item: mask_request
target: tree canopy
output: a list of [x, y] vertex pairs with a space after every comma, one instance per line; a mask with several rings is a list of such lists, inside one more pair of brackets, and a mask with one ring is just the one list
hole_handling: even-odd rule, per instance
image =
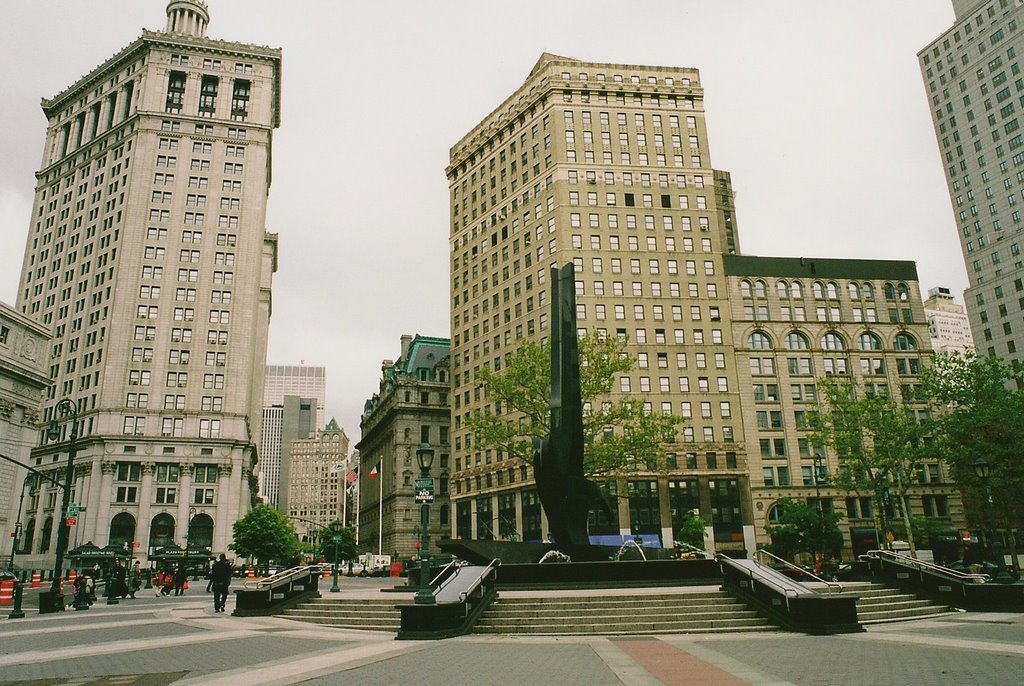
[[[664, 444], [675, 440], [679, 417], [643, 409], [643, 402], [634, 398], [613, 398], [612, 389], [617, 377], [630, 371], [635, 363], [626, 350], [624, 341], [591, 333], [579, 339], [581, 396], [584, 406], [583, 416], [585, 445], [584, 470], [589, 475], [611, 474], [634, 471], [640, 467], [657, 468], [663, 464]], [[497, 372], [485, 367], [479, 373], [480, 385], [489, 404], [485, 410], [476, 412], [467, 420], [476, 449], [493, 449], [504, 451], [509, 457], [529, 462], [532, 457], [533, 437], [543, 437], [549, 433], [551, 368], [550, 350], [534, 341], [524, 341], [512, 355], [504, 369]]]
[[280, 563], [287, 563], [300, 552], [301, 546], [292, 524], [286, 516], [276, 509], [265, 504], [261, 504], [253, 508], [242, 518], [236, 521], [233, 526], [233, 543], [228, 547], [240, 556], [253, 559], [263, 563], [275, 562]]
[[838, 525], [843, 516], [833, 510], [821, 510], [801, 500], [792, 498], [783, 498], [776, 504], [779, 514], [776, 524], [770, 524], [764, 528], [771, 538], [771, 544], [766, 548], [772, 553], [791, 562], [798, 553], [834, 553], [842, 548], [843, 536]]
[[353, 528], [343, 526], [339, 520], [336, 520], [319, 532], [319, 548], [322, 558], [334, 562], [355, 559], [358, 555], [358, 545]]
[[[927, 412], [918, 413], [905, 403], [897, 402], [887, 395], [869, 394], [858, 388], [855, 383], [827, 377], [819, 381], [820, 400], [818, 412], [811, 419], [814, 441], [832, 448], [839, 459], [840, 470], [833, 478], [834, 483], [849, 490], [871, 493], [874, 497], [875, 511], [884, 513], [891, 502], [902, 503], [910, 486], [917, 482], [917, 473], [922, 457], [937, 455], [931, 440], [933, 429]], [[909, 511], [903, 506], [900, 511], [910, 542], [912, 553], [916, 553]]]
[[[970, 354], [936, 355], [930, 368], [924, 371], [923, 388], [936, 406], [938, 446], [952, 476], [963, 489], [968, 519], [972, 526], [987, 530], [1020, 528], [1024, 522], [1024, 459], [1024, 369], [1017, 369], [995, 357], [980, 357]], [[987, 486], [991, 489], [991, 505], [985, 484], [976, 473], [975, 462], [982, 458], [990, 470]], [[1016, 549], [1010, 548], [1011, 559], [1016, 560]]]

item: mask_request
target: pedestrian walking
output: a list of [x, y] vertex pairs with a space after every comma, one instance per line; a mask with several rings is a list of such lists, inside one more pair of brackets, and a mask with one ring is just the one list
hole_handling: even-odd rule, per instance
[[213, 580], [212, 569], [212, 565], [208, 567], [205, 577], [208, 581], [207, 587], [206, 588], [206, 592], [209, 593], [212, 591]]
[[126, 598], [129, 592], [126, 580], [127, 574], [125, 567], [121, 561], [117, 559], [113, 572], [112, 587], [110, 595], [122, 598]]
[[232, 565], [226, 560], [226, 555], [222, 553], [219, 558], [213, 565], [210, 572], [211, 581], [214, 597], [214, 612], [224, 612], [226, 600], [233, 574]]
[[177, 596], [183, 595], [187, 585], [187, 575], [186, 571], [182, 565], [179, 565], [175, 570], [173, 576], [173, 581], [174, 595]]
[[136, 598], [136, 593], [142, 588], [142, 578], [140, 562], [136, 561], [130, 573], [129, 582], [129, 596], [132, 600]]

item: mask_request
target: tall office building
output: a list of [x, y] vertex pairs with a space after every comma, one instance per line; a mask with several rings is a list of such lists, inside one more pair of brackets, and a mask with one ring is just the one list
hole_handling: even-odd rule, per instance
[[315, 436], [291, 442], [289, 450], [288, 510], [284, 513], [289, 516], [301, 541], [312, 544], [317, 542], [317, 533], [334, 521], [345, 521], [348, 515], [347, 488], [350, 482], [348, 476], [354, 464], [350, 466], [348, 459], [349, 440], [343, 428], [333, 419], [325, 427], [317, 431]]
[[[265, 229], [273, 129], [279, 125], [281, 51], [277, 49], [207, 38], [208, 8], [201, 0], [170, 0], [165, 30], [149, 31], [42, 105], [48, 122], [16, 307], [54, 330], [48, 372], [55, 383], [44, 405], [43, 420], [50, 420], [61, 397], [76, 401], [81, 427], [73, 501], [87, 508], [71, 532], [71, 542], [135, 546], [141, 555], [161, 546], [185, 542], [223, 552], [231, 539], [231, 524], [248, 510], [255, 494], [253, 470], [260, 427], [272, 275], [276, 268], [278, 237]], [[67, 420], [63, 439], [32, 451], [35, 463], [55, 473], [67, 448]], [[39, 521], [61, 516], [44, 492], [36, 515]]]
[[996, 356], [1015, 364], [1024, 360], [1024, 225], [1021, 213], [1024, 206], [1024, 94], [1024, 5], [1016, 0], [952, 0], [956, 19], [953, 26], [921, 50], [918, 54], [970, 284], [965, 295], [973, 338], [979, 354]]
[[267, 365], [264, 386], [264, 406], [268, 407], [281, 404], [286, 394], [316, 399], [316, 427], [325, 427], [326, 367], [301, 365]]
[[[544, 53], [521, 86], [451, 149], [449, 162], [451, 291], [454, 537], [489, 538], [505, 535], [533, 541], [548, 534], [529, 467], [495, 450], [474, 445], [465, 420], [477, 410], [499, 411], [477, 385], [481, 367], [500, 370], [521, 339], [544, 340], [549, 334], [548, 273], [553, 266], [574, 262], [579, 329], [625, 338], [636, 368], [615, 380], [616, 394], [641, 401], [650, 412], [669, 412], [687, 420], [663, 469], [605, 481], [601, 487], [618, 496], [611, 516], [591, 521], [592, 536], [655, 536], [671, 547], [687, 514], [696, 509], [711, 525], [709, 545], [722, 549], [753, 549], [754, 537], [745, 443], [739, 414], [740, 390], [732, 356], [733, 342], [722, 257], [739, 249], [730, 176], [711, 167], [700, 75], [696, 69], [583, 62]], [[714, 459], [686, 465], [687, 454], [714, 454]]]
[[[711, 166], [699, 73], [694, 69], [587, 63], [544, 53], [522, 86], [451, 149], [450, 157], [453, 474], [453, 537], [542, 539], [548, 533], [530, 467], [494, 449], [474, 445], [466, 420], [473, 411], [509, 412], [488, 399], [478, 380], [480, 368], [502, 369], [521, 338], [544, 340], [549, 334], [548, 274], [551, 267], [573, 261], [579, 330], [624, 338], [635, 368], [614, 380], [614, 394], [641, 402], [647, 411], [670, 413], [682, 418], [677, 439], [653, 468], [602, 480], [601, 488], [618, 503], [609, 516], [593, 512], [589, 534], [611, 539], [643, 535], [671, 548], [689, 514], [696, 511], [708, 524], [706, 545], [712, 550], [751, 550], [768, 541], [765, 528], [778, 513], [777, 502], [787, 496], [847, 509], [846, 554], [873, 536], [871, 498], [812, 481], [816, 461], [806, 417], [816, 405], [816, 378], [836, 374], [854, 380], [864, 392], [897, 394], [915, 387], [929, 349], [915, 266], [909, 262], [740, 256], [730, 175]], [[937, 461], [927, 465], [909, 498], [912, 511], [949, 523], [963, 517]], [[818, 461], [829, 474], [839, 467], [838, 456], [823, 451]]]
[[957, 303], [948, 288], [938, 287], [928, 290], [928, 297], [924, 302], [924, 313], [929, 326], [932, 350], [936, 352], [957, 352], [962, 353], [974, 350], [969, 318], [963, 305]]
[[326, 388], [326, 368], [321, 366], [291, 365], [267, 365], [263, 394], [263, 412], [264, 422], [260, 437], [259, 461], [257, 467], [259, 496], [262, 501], [276, 507], [281, 504], [282, 457], [285, 446], [282, 442], [281, 430], [286, 396], [296, 396], [305, 399], [305, 404], [311, 404], [313, 415], [308, 421], [308, 434], [300, 437], [311, 437], [316, 428], [323, 426]]

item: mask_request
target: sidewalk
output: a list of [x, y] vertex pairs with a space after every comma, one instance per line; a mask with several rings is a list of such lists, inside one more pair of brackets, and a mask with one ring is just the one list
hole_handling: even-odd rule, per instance
[[[141, 598], [110, 607], [101, 602], [88, 611], [43, 615], [32, 613], [20, 620], [0, 620], [0, 686], [23, 683], [161, 686], [165, 684], [245, 686], [300, 683], [316, 686], [343, 682], [365, 683], [524, 684], [547, 684], [600, 686], [618, 684], [782, 685], [975, 684], [1014, 684], [1024, 672], [1024, 614], [960, 613], [938, 619], [874, 626], [867, 633], [830, 637], [816, 637], [785, 633], [616, 637], [528, 637], [470, 636], [435, 642], [395, 641], [393, 634], [339, 630], [275, 618], [239, 618], [212, 612], [212, 596], [195, 589], [182, 598]], [[365, 597], [380, 598], [380, 581], [347, 584], [337, 596], [357, 603]], [[405, 595], [387, 594], [401, 603]]]

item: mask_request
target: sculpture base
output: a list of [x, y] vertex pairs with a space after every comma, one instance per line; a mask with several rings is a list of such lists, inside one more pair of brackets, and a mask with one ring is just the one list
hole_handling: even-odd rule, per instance
[[[447, 539], [440, 542], [439, 547], [443, 551], [473, 564], [486, 565], [496, 558], [501, 560], [502, 565], [538, 563], [545, 554], [555, 550], [569, 556], [573, 562], [586, 562], [609, 561], [619, 552], [619, 546], [597, 545], [561, 545], [545, 542], [514, 542], [502, 540], [475, 540]], [[670, 559], [674, 551], [658, 548], [644, 548], [644, 555], [649, 559]], [[640, 559], [640, 553], [634, 549], [627, 549], [624, 558], [629, 559]]]

